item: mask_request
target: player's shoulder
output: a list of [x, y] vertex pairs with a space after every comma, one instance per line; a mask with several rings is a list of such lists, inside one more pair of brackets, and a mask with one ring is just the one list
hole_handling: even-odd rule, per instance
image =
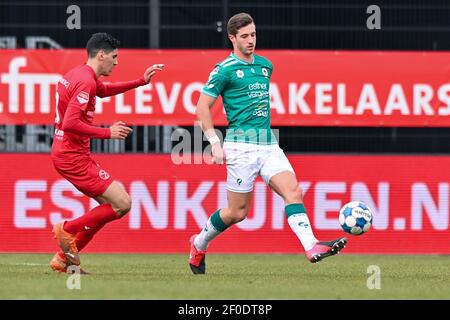
[[254, 62], [255, 64], [259, 64], [267, 68], [273, 69], [273, 65], [271, 61], [265, 57], [264, 57], [260, 55], [254, 54]]
[[223, 60], [215, 64], [214, 67], [210, 73], [208, 82], [212, 77], [217, 77], [217, 75], [219, 75], [226, 78], [228, 77], [228, 73], [225, 67], [224, 68], [224, 63], [228, 60], [226, 59]]
[[82, 85], [83, 86], [87, 86], [91, 87], [96, 85], [96, 81], [95, 77], [93, 77], [92, 73], [93, 72], [88, 69], [89, 67], [85, 65], [79, 65], [70, 70], [69, 72], [64, 75], [64, 79], [66, 80], [74, 87]]
[[219, 70], [224, 72], [225, 73], [231, 70], [232, 70], [232, 66], [233, 66], [240, 63], [239, 59], [238, 59], [232, 54], [231, 54], [223, 60], [217, 63], [216, 66], [218, 69]]

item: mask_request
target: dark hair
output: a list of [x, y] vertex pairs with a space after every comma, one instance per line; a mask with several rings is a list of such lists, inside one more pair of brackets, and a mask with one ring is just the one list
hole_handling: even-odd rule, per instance
[[254, 22], [253, 18], [248, 14], [246, 13], [240, 13], [233, 15], [229, 20], [227, 26], [227, 30], [228, 34], [234, 35], [235, 37], [238, 32], [238, 30]]
[[108, 33], [96, 33], [91, 36], [86, 45], [89, 58], [95, 57], [98, 52], [102, 50], [108, 53], [118, 48], [120, 44], [120, 41], [116, 39]]

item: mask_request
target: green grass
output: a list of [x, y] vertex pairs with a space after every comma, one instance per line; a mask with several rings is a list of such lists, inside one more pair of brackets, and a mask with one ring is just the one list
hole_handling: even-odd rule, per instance
[[[303, 255], [222, 255], [210, 254], [207, 258], [207, 276], [193, 276], [187, 264], [187, 255], [120, 255], [82, 254], [83, 266], [94, 274], [81, 277], [81, 290], [70, 290], [65, 286], [69, 275], [54, 273], [47, 264], [52, 255], [42, 254], [0, 254], [0, 299], [184, 299], [355, 299], [450, 299], [450, 256], [370, 255], [341, 255], [327, 259], [317, 264], [310, 264]], [[369, 276], [366, 269], [371, 265], [378, 265], [381, 271], [381, 289], [368, 290], [366, 283]]]

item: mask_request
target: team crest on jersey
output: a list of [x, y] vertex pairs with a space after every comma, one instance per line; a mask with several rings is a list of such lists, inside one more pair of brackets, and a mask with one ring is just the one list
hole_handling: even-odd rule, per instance
[[243, 71], [239, 69], [239, 70], [236, 71], [236, 74], [238, 78], [243, 78], [244, 76], [244, 72]]
[[99, 177], [104, 180], [110, 179], [108, 178], [110, 177], [109, 173], [102, 169], [102, 170], [99, 171]]
[[266, 68], [262, 68], [262, 74], [266, 77], [268, 77], [268, 70]]
[[89, 94], [87, 92], [83, 91], [82, 91], [77, 95], [77, 99], [79, 103], [83, 105], [84, 104], [86, 104], [89, 100]]

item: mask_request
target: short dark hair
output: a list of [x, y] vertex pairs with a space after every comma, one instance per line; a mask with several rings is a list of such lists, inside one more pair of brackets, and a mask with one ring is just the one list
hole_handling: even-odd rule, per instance
[[87, 50], [89, 58], [95, 57], [98, 52], [102, 50], [108, 53], [118, 48], [120, 44], [120, 41], [116, 39], [108, 33], [96, 33], [91, 36], [86, 45]]
[[238, 30], [254, 22], [253, 18], [248, 14], [246, 13], [240, 13], [233, 15], [229, 20], [227, 26], [227, 30], [228, 34], [234, 35], [235, 37], [238, 32]]

